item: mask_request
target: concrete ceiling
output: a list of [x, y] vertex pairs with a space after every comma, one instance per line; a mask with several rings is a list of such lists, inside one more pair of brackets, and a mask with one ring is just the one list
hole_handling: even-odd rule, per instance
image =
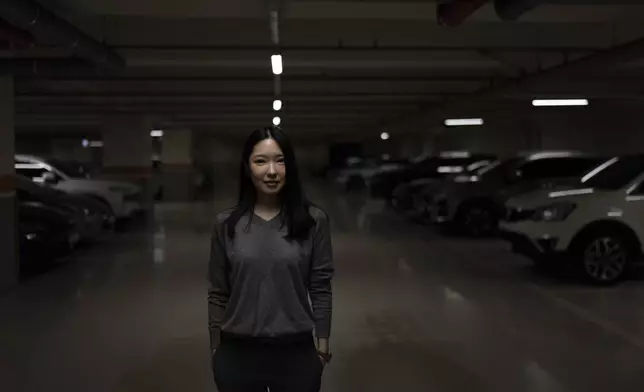
[[[482, 7], [458, 27], [450, 28], [438, 26], [434, 1], [322, 1], [292, 0], [281, 13], [279, 27], [284, 66], [281, 85], [283, 127], [299, 137], [320, 138], [351, 132], [369, 131], [405, 113], [441, 105], [442, 101], [457, 99], [503, 81], [518, 78], [644, 37], [644, 6], [635, 3], [617, 5], [612, 2], [546, 1], [516, 22], [502, 22], [489, 4]], [[42, 43], [33, 48], [0, 50], [4, 65], [10, 65], [16, 74], [17, 124], [20, 131], [98, 130], [106, 115], [148, 116], [160, 126], [187, 127], [215, 133], [245, 135], [251, 128], [271, 124], [274, 86], [269, 57], [273, 52], [268, 17], [268, 0], [136, 0], [40, 0], [41, 4], [69, 20], [74, 25], [117, 51], [128, 63], [124, 70], [107, 73], [70, 57], [71, 51]], [[513, 92], [502, 99], [527, 100], [537, 93], [617, 99], [639, 99], [644, 84], [644, 53], [641, 60], [615, 63], [534, 88]]]

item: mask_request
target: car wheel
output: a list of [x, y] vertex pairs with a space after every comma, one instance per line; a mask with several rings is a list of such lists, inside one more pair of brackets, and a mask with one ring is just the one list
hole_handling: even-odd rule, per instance
[[419, 223], [423, 224], [427, 224], [431, 223], [431, 216], [429, 203], [425, 199], [423, 196], [415, 196], [413, 203], [413, 209]]
[[403, 204], [400, 198], [394, 195], [391, 199], [389, 204], [390, 204], [394, 211], [398, 212], [402, 212], [404, 211]]
[[461, 208], [457, 216], [456, 222], [459, 228], [469, 235], [478, 237], [491, 235], [497, 230], [499, 219], [497, 212], [492, 206], [485, 203], [477, 202], [469, 203]]
[[574, 250], [578, 271], [582, 278], [593, 284], [604, 285], [608, 285], [616, 283], [624, 277], [630, 264], [634, 257], [633, 247], [626, 236], [616, 232], [606, 231], [597, 231], [588, 235], [581, 239]]

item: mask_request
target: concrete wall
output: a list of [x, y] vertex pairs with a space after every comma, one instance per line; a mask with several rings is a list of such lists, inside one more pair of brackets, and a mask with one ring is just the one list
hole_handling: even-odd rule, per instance
[[644, 133], [642, 129], [643, 113], [639, 105], [594, 102], [589, 107], [563, 108], [533, 108], [500, 110], [490, 110], [483, 113], [485, 120], [485, 126], [444, 128], [435, 138], [437, 147], [441, 149], [465, 149], [484, 152], [510, 153], [522, 150], [547, 149], [573, 149], [605, 154], [613, 154], [644, 151]]

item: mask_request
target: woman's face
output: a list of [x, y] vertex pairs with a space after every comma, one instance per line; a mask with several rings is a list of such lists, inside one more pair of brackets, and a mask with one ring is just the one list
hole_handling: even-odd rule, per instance
[[273, 139], [265, 139], [255, 145], [249, 159], [249, 163], [251, 178], [257, 191], [269, 195], [277, 195], [283, 187], [285, 182], [286, 169], [282, 150], [277, 142]]

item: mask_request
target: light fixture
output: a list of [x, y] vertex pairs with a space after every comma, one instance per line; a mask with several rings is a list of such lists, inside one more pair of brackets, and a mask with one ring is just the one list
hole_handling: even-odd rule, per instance
[[438, 173], [462, 173], [465, 169], [461, 166], [440, 166], [436, 169]]
[[382, 140], [388, 140], [390, 137], [389, 133], [385, 132], [382, 132], [380, 136]]
[[278, 54], [279, 55], [272, 55], [271, 58], [272, 69], [274, 74], [278, 75], [282, 74], [283, 71], [282, 56]]
[[282, 107], [282, 101], [280, 100], [274, 100], [273, 105], [273, 106], [274, 111], [280, 111]]
[[279, 126], [281, 123], [281, 118], [277, 116], [273, 118], [273, 123], [275, 126]]
[[82, 142], [82, 147], [84, 148], [88, 148], [89, 146], [89, 140], [87, 139], [83, 139]]
[[446, 119], [443, 123], [447, 126], [478, 126], [483, 125], [484, 121], [482, 118], [464, 118], [460, 119]]
[[158, 129], [156, 130], [151, 130], [150, 132], [150, 136], [154, 138], [159, 138], [163, 137], [164, 133], [164, 131], [162, 130], [158, 130]]
[[536, 107], [545, 106], [587, 106], [590, 102], [586, 99], [536, 99], [532, 101], [532, 105]]

